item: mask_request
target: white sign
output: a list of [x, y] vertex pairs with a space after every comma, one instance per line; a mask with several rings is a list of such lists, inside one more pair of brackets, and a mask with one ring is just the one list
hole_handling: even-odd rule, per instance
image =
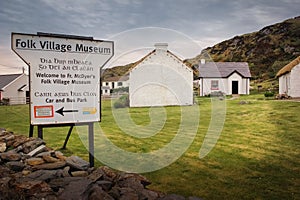
[[114, 54], [113, 41], [92, 40], [93, 38], [74, 36], [69, 36], [50, 34], [37, 34], [37, 35], [17, 33], [12, 33], [12, 50], [27, 63], [29, 67], [30, 85], [30, 113], [32, 125], [72, 123], [100, 121], [100, 69]]

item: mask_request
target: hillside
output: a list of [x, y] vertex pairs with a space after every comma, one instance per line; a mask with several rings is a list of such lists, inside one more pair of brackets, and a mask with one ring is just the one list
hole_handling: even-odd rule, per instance
[[286, 20], [286, 21], [265, 27], [259, 31], [239, 36], [235, 36], [234, 38], [227, 40], [208, 48], [204, 49], [201, 54], [192, 59], [185, 60], [193, 65], [200, 63], [199, 60], [209, 54], [214, 62], [231, 61], [237, 62], [239, 61], [248, 62], [250, 67], [251, 72], [254, 79], [258, 79], [265, 80], [274, 77], [280, 68], [295, 58], [300, 55], [300, 16], [295, 18]]
[[[300, 55], [300, 16], [295, 18], [289, 19], [283, 22], [268, 26], [257, 32], [241, 35], [207, 48], [202, 51], [201, 54], [191, 59], [186, 59], [184, 62], [190, 66], [198, 65], [201, 58], [206, 58], [208, 54], [214, 62], [240, 62], [248, 62], [249, 64], [251, 73], [253, 78], [259, 81], [263, 81], [272, 78], [274, 78], [278, 70], [298, 56]], [[134, 63], [131, 63], [124, 66], [118, 66], [107, 70], [101, 75], [104, 79], [109, 77], [120, 76], [124, 75]]]

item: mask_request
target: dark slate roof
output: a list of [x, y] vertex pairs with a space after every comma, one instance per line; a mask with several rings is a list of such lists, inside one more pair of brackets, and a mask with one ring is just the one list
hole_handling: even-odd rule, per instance
[[1, 90], [6, 86], [17, 78], [23, 74], [9, 74], [7, 75], [0, 75], [0, 90]]
[[247, 62], [208, 62], [204, 64], [199, 63], [199, 77], [202, 78], [226, 78], [233, 74], [235, 72], [239, 74], [243, 77], [245, 78], [249, 78], [252, 76], [251, 75], [248, 64]]

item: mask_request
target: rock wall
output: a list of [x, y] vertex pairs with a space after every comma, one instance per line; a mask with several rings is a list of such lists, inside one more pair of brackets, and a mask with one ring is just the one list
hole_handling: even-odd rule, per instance
[[[21, 135], [17, 135], [0, 128], [0, 200], [9, 199], [48, 199], [52, 200], [61, 199], [74, 199], [112, 200], [116, 199], [129, 200], [154, 200], [158, 199], [167, 200], [185, 199], [183, 196], [172, 194], [167, 195], [160, 192], [147, 189], [147, 186], [151, 184], [144, 176], [131, 173], [117, 172], [105, 166], [97, 168], [89, 167], [89, 163], [77, 156], [66, 157], [60, 151], [56, 151], [46, 146], [44, 141], [39, 138], [31, 138]], [[189, 197], [188, 200], [195, 200], [200, 199], [195, 197]]]

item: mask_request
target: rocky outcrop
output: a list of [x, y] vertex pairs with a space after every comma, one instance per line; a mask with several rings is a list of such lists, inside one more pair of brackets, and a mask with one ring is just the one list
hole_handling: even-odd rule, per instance
[[[61, 199], [76, 199], [111, 200], [117, 199], [128, 200], [153, 200], [160, 199], [164, 200], [171, 199], [185, 199], [183, 196], [172, 194], [167, 195], [157, 191], [150, 190], [146, 187], [152, 183], [142, 175], [131, 173], [118, 172], [105, 166], [97, 168], [90, 167], [89, 163], [77, 156], [66, 157], [60, 151], [56, 151], [46, 146], [44, 141], [39, 138], [28, 138], [21, 135], [17, 135], [0, 128], [0, 200], [5, 199], [48, 199], [52, 200]], [[200, 198], [192, 197], [187, 198], [196, 200]]]

